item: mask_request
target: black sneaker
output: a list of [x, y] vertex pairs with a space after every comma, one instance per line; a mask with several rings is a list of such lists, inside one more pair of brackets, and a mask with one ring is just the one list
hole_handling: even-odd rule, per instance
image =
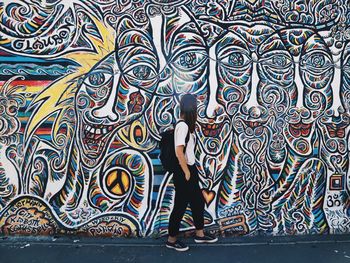
[[208, 234], [205, 234], [203, 237], [195, 236], [194, 241], [197, 243], [214, 243], [218, 241], [218, 238], [215, 237]]
[[168, 248], [175, 249], [175, 250], [183, 252], [184, 251], [186, 251], [190, 248], [182, 242], [177, 240], [173, 243], [172, 243], [168, 241], [166, 243], [166, 247]]

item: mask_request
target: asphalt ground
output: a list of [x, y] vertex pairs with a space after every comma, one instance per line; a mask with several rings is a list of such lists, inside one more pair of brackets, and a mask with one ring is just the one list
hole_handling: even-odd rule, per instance
[[208, 262], [218, 263], [222, 262], [239, 263], [310, 263], [335, 263], [350, 262], [350, 235], [329, 235], [325, 236], [266, 237], [244, 237], [222, 238], [216, 244], [195, 244], [191, 238], [183, 239], [191, 248], [185, 252], [179, 252], [167, 249], [164, 245], [166, 239], [125, 239], [69, 237], [0, 237], [0, 263], [20, 262], [31, 263], [62, 263], [69, 262], [78, 263], [82, 262], [86, 263], [129, 262], [165, 263], [169, 262], [184, 263], [189, 262], [194, 263], [199, 262], [204, 263]]

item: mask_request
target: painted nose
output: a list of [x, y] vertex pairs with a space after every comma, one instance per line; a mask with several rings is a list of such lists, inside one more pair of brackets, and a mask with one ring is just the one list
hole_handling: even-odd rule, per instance
[[300, 57], [298, 57], [294, 56], [293, 59], [294, 59], [295, 69], [294, 80], [297, 90], [297, 101], [296, 106], [299, 110], [300, 109], [304, 108], [304, 102], [303, 104], [304, 98], [304, 84], [303, 86], [300, 70], [300, 65], [299, 60], [300, 62]]
[[116, 74], [115, 76], [114, 74], [113, 86], [110, 95], [104, 105], [92, 111], [92, 115], [96, 118], [101, 119], [109, 118], [109, 121], [115, 122], [119, 120], [119, 115], [115, 113], [115, 109], [114, 109], [117, 102], [119, 78], [120, 78], [120, 74]]
[[258, 102], [257, 97], [258, 87], [259, 83], [259, 79], [257, 67], [258, 62], [257, 55], [253, 52], [252, 58], [253, 64], [251, 80], [250, 95], [248, 101], [246, 101], [243, 105], [243, 112], [251, 114], [255, 115], [253, 116], [259, 115], [260, 117], [262, 111], [261, 107]]
[[160, 30], [160, 26], [164, 24], [164, 20], [162, 15], [158, 14], [155, 15], [150, 17], [150, 23], [152, 30], [152, 36], [155, 48], [158, 56], [159, 61], [160, 73], [164, 69], [167, 63], [167, 61], [164, 54], [162, 49], [163, 45], [162, 42], [163, 38], [165, 38], [163, 30]]
[[335, 117], [339, 117], [340, 113], [340, 112], [344, 112], [344, 108], [342, 104], [342, 101], [340, 97], [340, 83], [342, 83], [341, 78], [342, 78], [341, 69], [341, 60], [337, 58], [334, 58], [335, 63], [334, 72], [334, 77], [331, 86], [333, 95], [332, 105], [330, 109], [333, 114]]
[[208, 103], [206, 109], [206, 114], [209, 119], [212, 119], [223, 113], [223, 107], [217, 102], [218, 84], [217, 67], [216, 52], [215, 54], [216, 48], [216, 44], [209, 49], [209, 69], [208, 88], [207, 92], [208, 96]]
[[102, 119], [108, 118], [110, 121], [114, 122], [118, 121], [119, 118], [117, 114], [114, 113], [110, 107], [107, 104], [102, 107], [94, 110], [93, 109], [92, 113], [95, 118]]

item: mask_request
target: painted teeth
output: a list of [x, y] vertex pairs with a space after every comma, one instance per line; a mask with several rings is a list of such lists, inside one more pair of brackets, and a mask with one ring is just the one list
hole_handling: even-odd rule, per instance
[[112, 126], [105, 127], [103, 126], [98, 126], [101, 128], [93, 128], [92, 126], [86, 125], [85, 130], [90, 133], [93, 133], [98, 135], [103, 134], [103, 135], [108, 133], [108, 131], [111, 131], [113, 129]]

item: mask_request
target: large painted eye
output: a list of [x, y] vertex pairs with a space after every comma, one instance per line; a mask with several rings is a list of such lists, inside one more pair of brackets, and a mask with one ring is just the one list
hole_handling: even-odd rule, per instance
[[263, 64], [264, 64], [273, 68], [279, 69], [283, 69], [290, 66], [292, 62], [292, 59], [286, 55], [284, 54], [276, 54], [264, 59], [263, 60]]
[[324, 56], [318, 55], [314, 55], [312, 56], [308, 59], [307, 64], [313, 65], [312, 66], [317, 68], [321, 68], [325, 65], [326, 61]]
[[271, 60], [271, 64], [276, 67], [282, 67], [282, 68], [286, 67], [290, 65], [291, 61], [287, 56], [283, 55], [277, 55], [273, 56]]
[[100, 73], [96, 73], [89, 76], [88, 79], [91, 84], [95, 86], [99, 86], [105, 82], [105, 77], [103, 73], [99, 72]]
[[204, 53], [199, 51], [200, 52], [188, 51], [177, 57], [174, 61], [175, 65], [179, 67], [180, 69], [185, 70], [192, 70], [199, 66], [205, 59], [206, 57]]
[[140, 80], [147, 80], [151, 79], [155, 77], [155, 74], [151, 67], [150, 67], [146, 65], [139, 65], [134, 67], [125, 73], [133, 78]]
[[134, 76], [138, 79], [139, 79], [143, 80], [148, 79], [151, 74], [152, 71], [151, 71], [150, 67], [144, 66], [138, 66], [134, 68], [132, 72], [133, 72]]
[[92, 72], [88, 74], [84, 81], [84, 83], [90, 87], [99, 87], [106, 84], [112, 78], [112, 74], [105, 73], [101, 71], [95, 71], [97, 72]]
[[232, 52], [220, 60], [226, 66], [234, 68], [240, 68], [244, 67], [250, 63], [250, 58], [246, 55], [240, 52]]
[[190, 52], [181, 56], [180, 57], [180, 62], [181, 66], [189, 68], [196, 66], [197, 62], [197, 57], [195, 53], [194, 52]]
[[331, 65], [332, 67], [332, 63], [331, 59], [324, 54], [320, 52], [316, 52], [308, 56], [306, 56], [303, 60], [302, 58], [301, 64], [304, 68], [305, 67], [311, 71], [318, 72], [322, 72], [328, 69]]

